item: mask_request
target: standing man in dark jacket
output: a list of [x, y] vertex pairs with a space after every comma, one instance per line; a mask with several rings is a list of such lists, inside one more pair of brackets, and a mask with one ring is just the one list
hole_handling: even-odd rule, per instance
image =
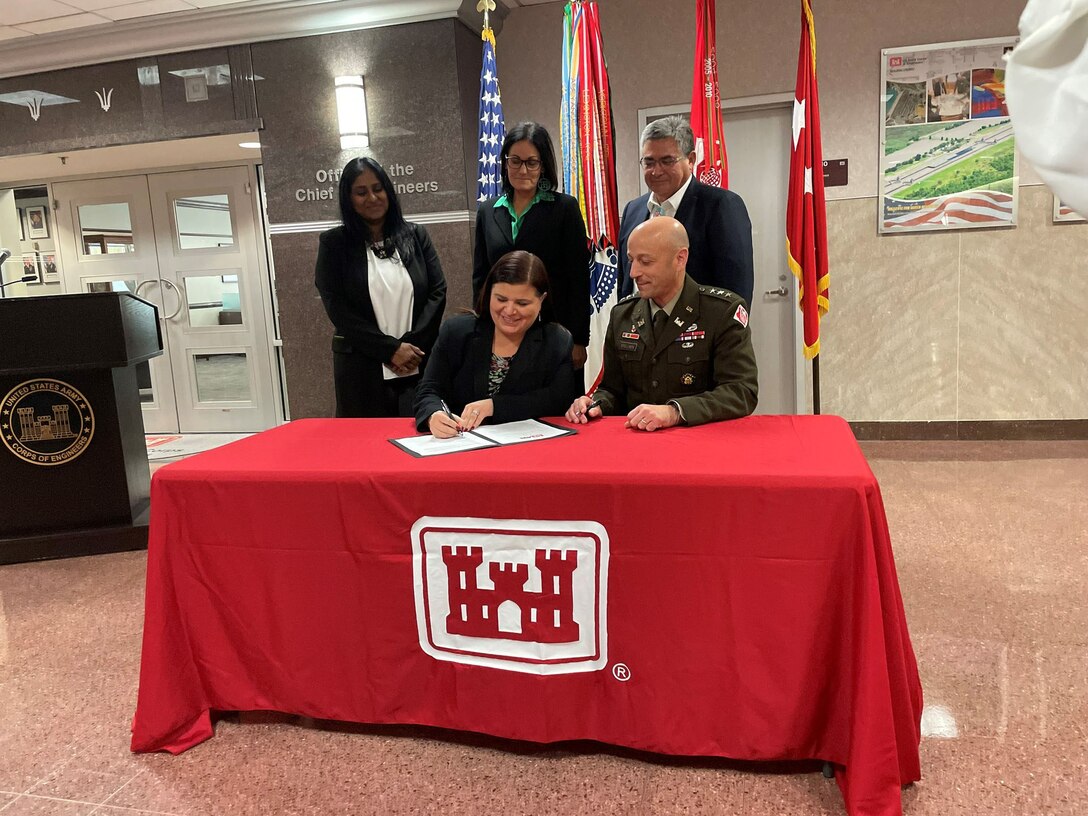
[[662, 215], [675, 217], [685, 227], [690, 245], [686, 271], [697, 283], [732, 291], [744, 299], [747, 309], [751, 307], [754, 283], [754, 272], [751, 222], [743, 200], [733, 192], [701, 183], [692, 177], [691, 168], [695, 158], [694, 139], [690, 124], [681, 117], [673, 116], [651, 122], [642, 132], [640, 164], [650, 193], [628, 202], [623, 212], [620, 230], [620, 260], [623, 274], [620, 279], [620, 298], [632, 293], [627, 243], [632, 231], [651, 217]]

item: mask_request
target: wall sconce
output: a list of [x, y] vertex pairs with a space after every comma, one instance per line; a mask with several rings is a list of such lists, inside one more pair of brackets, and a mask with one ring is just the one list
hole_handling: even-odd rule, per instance
[[335, 88], [341, 147], [342, 151], [369, 147], [369, 136], [364, 85], [362, 75], [335, 77]]

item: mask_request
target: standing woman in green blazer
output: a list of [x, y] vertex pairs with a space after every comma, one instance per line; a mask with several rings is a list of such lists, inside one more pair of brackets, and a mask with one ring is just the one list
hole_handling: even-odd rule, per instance
[[394, 187], [381, 165], [369, 157], [349, 160], [339, 180], [339, 201], [342, 225], [321, 234], [314, 281], [334, 330], [332, 345], [337, 417], [386, 417], [411, 416], [416, 387], [438, 332], [446, 301], [446, 283], [436, 251], [425, 229], [404, 219]]

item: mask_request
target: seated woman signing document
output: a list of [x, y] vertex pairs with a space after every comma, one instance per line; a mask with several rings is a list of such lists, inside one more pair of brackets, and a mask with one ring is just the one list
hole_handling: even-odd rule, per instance
[[414, 401], [417, 430], [428, 430], [438, 439], [455, 436], [459, 429], [472, 430], [486, 421], [500, 423], [562, 414], [579, 388], [571, 360], [572, 338], [569, 332], [558, 323], [543, 323], [539, 315], [549, 287], [548, 276], [542, 261], [530, 252], [514, 251], [501, 256], [491, 269], [480, 292], [475, 314], [456, 316], [444, 322]]

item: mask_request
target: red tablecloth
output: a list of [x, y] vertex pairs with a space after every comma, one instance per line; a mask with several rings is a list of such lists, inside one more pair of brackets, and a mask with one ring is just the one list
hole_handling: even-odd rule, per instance
[[153, 479], [144, 640], [132, 750], [181, 752], [212, 736], [209, 710], [272, 710], [342, 721], [425, 724], [540, 742], [587, 739], [663, 753], [755, 760], [817, 758], [843, 766], [838, 779], [850, 814], [900, 814], [900, 786], [919, 779], [921, 689], [905, 618], [878, 484], [844, 421], [835, 417], [757, 417], [649, 434], [624, 430], [621, 419], [605, 418], [561, 439], [422, 459], [413, 458], [386, 440], [412, 433], [407, 420], [301, 420], [165, 467]]

